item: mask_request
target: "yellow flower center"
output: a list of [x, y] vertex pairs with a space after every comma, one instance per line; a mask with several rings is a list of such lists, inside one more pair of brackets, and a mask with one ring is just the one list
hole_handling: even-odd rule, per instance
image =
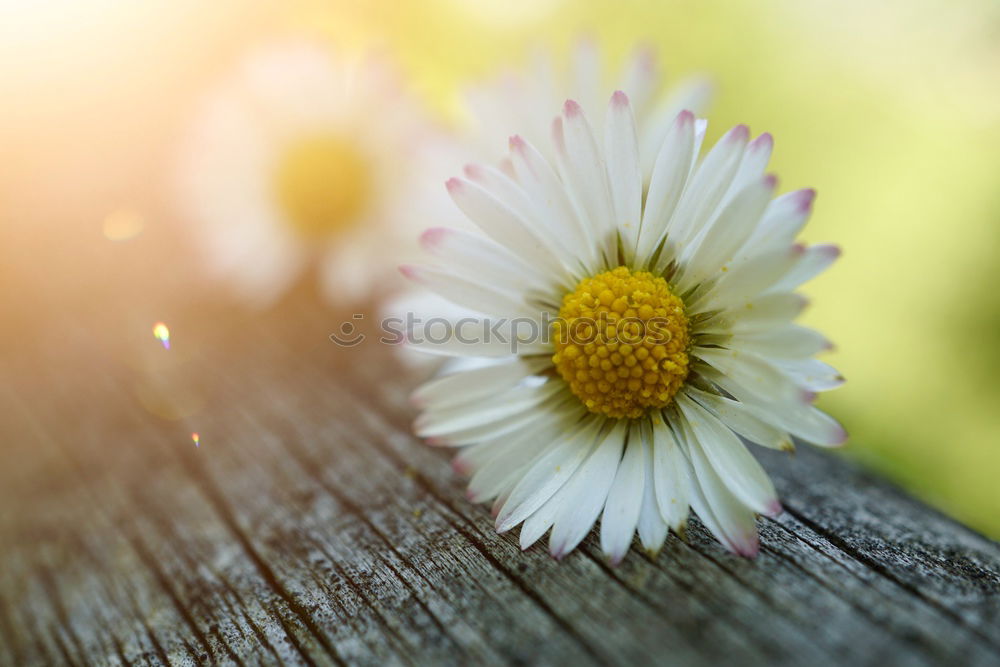
[[351, 140], [332, 134], [321, 134], [303, 138], [291, 144], [277, 164], [275, 179], [276, 198], [289, 223], [302, 235], [313, 238], [327, 236], [349, 226], [370, 203], [372, 196], [370, 165]]
[[590, 411], [614, 418], [639, 418], [649, 409], [667, 406], [683, 384], [688, 374], [689, 327], [683, 304], [663, 278], [652, 274], [620, 266], [614, 269], [580, 281], [574, 291], [565, 296], [553, 329], [555, 350], [552, 362], [572, 391]]

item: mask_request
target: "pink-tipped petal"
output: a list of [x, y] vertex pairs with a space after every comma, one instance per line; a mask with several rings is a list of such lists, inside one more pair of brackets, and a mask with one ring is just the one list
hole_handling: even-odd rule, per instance
[[773, 136], [769, 133], [765, 132], [760, 135], [748, 144], [748, 151], [758, 152], [759, 151], [765, 151], [769, 153], [773, 150]]
[[759, 554], [760, 546], [758, 534], [754, 531], [753, 533], [742, 537], [738, 540], [734, 540], [731, 546], [736, 554], [746, 558], [753, 559]]
[[578, 102], [568, 99], [564, 104], [563, 110], [564, 114], [567, 118], [573, 118], [582, 115], [583, 112], [581, 107]]
[[742, 143], [747, 141], [749, 138], [749, 126], [741, 124], [734, 127], [719, 141], [721, 142], [738, 142]]
[[445, 184], [447, 189], [451, 194], [461, 189], [463, 186], [462, 180], [456, 177], [452, 177], [447, 180]]
[[679, 112], [675, 119], [675, 123], [679, 126], [684, 124], [689, 123], [693, 124], [695, 120], [695, 114], [691, 111], [686, 109]]
[[611, 98], [611, 104], [620, 107], [625, 107], [629, 106], [630, 102], [628, 96], [624, 92], [620, 90], [616, 90], [613, 94]]
[[420, 281], [420, 276], [419, 269], [412, 265], [401, 265], [397, 268], [401, 274], [408, 279], [418, 282]]
[[764, 183], [767, 188], [773, 190], [777, 187], [778, 179], [775, 174], [767, 174], [764, 178]]
[[816, 196], [816, 191], [813, 189], [804, 189], [798, 191], [796, 201], [797, 204], [801, 213], [808, 213], [811, 209]]
[[[425, 230], [419, 237], [419, 242], [422, 248], [429, 251], [433, 251], [439, 249], [445, 238], [449, 233], [449, 229], [442, 227], [433, 227]], [[399, 270], [403, 271], [402, 265]]]
[[482, 180], [484, 173], [482, 166], [475, 164], [468, 164], [463, 167], [464, 174], [471, 180]]
[[840, 246], [832, 244], [817, 244], [817, 247], [820, 248], [822, 253], [828, 256], [832, 259], [838, 259], [842, 254], [842, 250]]
[[782, 504], [776, 498], [768, 507], [765, 515], [771, 518], [775, 518], [781, 515], [784, 510]]

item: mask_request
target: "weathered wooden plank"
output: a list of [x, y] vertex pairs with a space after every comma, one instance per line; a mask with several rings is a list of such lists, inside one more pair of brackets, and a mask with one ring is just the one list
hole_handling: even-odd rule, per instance
[[[593, 536], [560, 564], [538, 547], [522, 554], [513, 535], [495, 535], [486, 509], [470, 505], [444, 454], [412, 439], [406, 393], [416, 378], [379, 345], [340, 349], [325, 340], [340, 320], [302, 299], [259, 321], [189, 314], [175, 326], [200, 330], [198, 351], [173, 350], [155, 364], [127, 364], [129, 341], [109, 335], [56, 348], [41, 340], [34, 351], [10, 358], [0, 408], [0, 664], [439, 664], [500, 663], [843, 664], [998, 664], [1000, 653], [1000, 547], [838, 458], [803, 448], [795, 457], [762, 452], [788, 510], [780, 518], [761, 522], [763, 550], [755, 562], [728, 555], [695, 523], [685, 543], [671, 536], [657, 559], [635, 549], [618, 569], [606, 566]], [[148, 367], [185, 379], [179, 386], [206, 399], [202, 409], [180, 421], [164, 421], [143, 410], [132, 389]], [[192, 430], [202, 434], [199, 448], [189, 440]]]

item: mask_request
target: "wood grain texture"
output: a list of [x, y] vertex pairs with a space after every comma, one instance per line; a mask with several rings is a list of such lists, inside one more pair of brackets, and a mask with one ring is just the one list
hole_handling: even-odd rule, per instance
[[[326, 664], [806, 664], [899, 665], [1000, 663], [1000, 547], [838, 458], [802, 447], [796, 457], [757, 451], [774, 478], [787, 510], [779, 519], [761, 521], [762, 552], [753, 562], [727, 554], [695, 521], [686, 543], [672, 536], [657, 559], [634, 548], [620, 568], [606, 566], [593, 535], [560, 564], [539, 547], [522, 554], [513, 535], [496, 535], [486, 508], [469, 504], [444, 452], [421, 445], [408, 432], [413, 413], [405, 398], [418, 373], [404, 369], [386, 347], [367, 343], [347, 351], [327, 341], [340, 319], [306, 301], [289, 305], [263, 319], [190, 312], [177, 317], [173, 350], [157, 349], [155, 340], [108, 337], [69, 323], [6, 358], [0, 407], [0, 665]], [[171, 421], [154, 416], [166, 405], [187, 415]]]

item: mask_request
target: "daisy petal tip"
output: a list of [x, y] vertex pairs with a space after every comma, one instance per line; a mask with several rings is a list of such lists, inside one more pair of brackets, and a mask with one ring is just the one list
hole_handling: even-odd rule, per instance
[[695, 114], [691, 111], [686, 109], [679, 112], [674, 121], [676, 127], [681, 128], [687, 125], [693, 125], [695, 121]]
[[800, 396], [803, 403], [810, 405], [816, 401], [818, 397], [818, 393], [814, 391], [808, 390], [802, 390]]
[[564, 103], [563, 110], [564, 115], [568, 118], [575, 118], [582, 115], [582, 109], [578, 102], [568, 98]]
[[798, 191], [797, 202], [800, 213], [805, 214], [810, 212], [816, 197], [816, 190], [810, 188]]
[[754, 531], [743, 535], [736, 535], [727, 545], [731, 550], [735, 554], [748, 559], [753, 559], [758, 556], [760, 549], [759, 537], [755, 529]]
[[[420, 246], [426, 250], [436, 250], [442, 243], [448, 232], [447, 228], [441, 227], [427, 228], [420, 236], [419, 240]], [[403, 267], [400, 267], [401, 272]]]
[[419, 282], [420, 278], [419, 270], [416, 266], [405, 264], [398, 267], [399, 272], [405, 277], [410, 280], [417, 281]]
[[611, 97], [611, 105], [621, 108], [628, 107], [630, 103], [628, 96], [624, 92], [620, 90], [616, 90]]
[[519, 135], [516, 134], [509, 137], [508, 143], [510, 150], [515, 151], [522, 151], [526, 148], [526, 143], [524, 139]]
[[612, 567], [618, 567], [624, 559], [625, 553], [621, 553], [619, 554], [605, 554], [608, 564]]
[[748, 150], [758, 151], [761, 150], [765, 150], [770, 151], [773, 147], [774, 143], [773, 136], [768, 132], [764, 132], [753, 140], [748, 146]]
[[445, 183], [447, 189], [450, 193], [454, 194], [462, 189], [463, 183], [461, 179], [456, 177], [453, 177], [448, 179]]
[[477, 164], [470, 163], [465, 165], [463, 168], [463, 173], [471, 180], [477, 180], [482, 178], [484, 172], [482, 167]]
[[723, 139], [725, 141], [731, 141], [743, 143], [747, 141], [749, 138], [750, 131], [748, 126], [743, 123], [732, 128]]
[[777, 188], [778, 179], [775, 174], [768, 174], [764, 177], [763, 182], [766, 188], [773, 190]]
[[823, 252], [833, 259], [838, 259], [842, 254], [842, 250], [840, 246], [833, 244], [823, 244], [822, 246]]
[[765, 515], [766, 516], [771, 518], [775, 518], [781, 515], [784, 511], [783, 507], [779, 500], [775, 499], [768, 503], [766, 510]]

